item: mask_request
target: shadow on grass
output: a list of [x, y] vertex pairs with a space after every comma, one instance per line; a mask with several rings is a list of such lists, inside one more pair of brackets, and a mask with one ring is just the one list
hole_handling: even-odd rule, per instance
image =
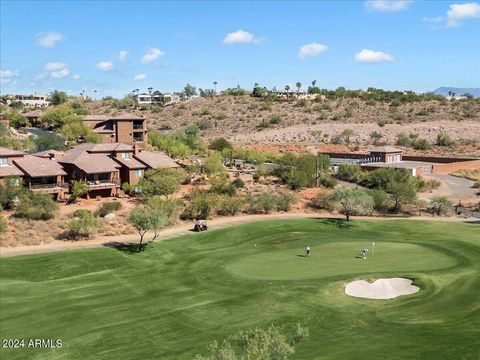
[[356, 225], [352, 222], [354, 221], [348, 221], [345, 219], [323, 219], [323, 222], [328, 225], [333, 226], [339, 229], [348, 229], [353, 227]]
[[146, 242], [141, 244], [137, 243], [125, 243], [117, 242], [113, 241], [115, 242], [110, 242], [103, 244], [103, 246], [112, 248], [122, 252], [124, 252], [128, 254], [134, 254], [142, 252], [146, 250], [146, 249], [150, 244], [150, 242]]

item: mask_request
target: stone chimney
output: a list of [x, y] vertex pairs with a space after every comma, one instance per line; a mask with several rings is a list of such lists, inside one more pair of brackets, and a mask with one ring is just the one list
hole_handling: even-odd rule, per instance
[[133, 147], [134, 151], [134, 155], [137, 156], [139, 154], [140, 150], [138, 144], [134, 144]]

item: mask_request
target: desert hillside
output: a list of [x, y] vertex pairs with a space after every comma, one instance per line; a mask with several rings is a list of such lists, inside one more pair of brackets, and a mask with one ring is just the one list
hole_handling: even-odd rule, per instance
[[[443, 101], [433, 100], [396, 104], [392, 102], [366, 101], [360, 98], [344, 98], [319, 101], [294, 99], [279, 101], [269, 101], [248, 96], [222, 96], [210, 98], [197, 98], [183, 102], [173, 107], [144, 110], [136, 109], [136, 113], [149, 119], [149, 127], [169, 133], [191, 123], [198, 124], [205, 138], [225, 137], [236, 144], [262, 143], [273, 145], [311, 145], [337, 143], [341, 134], [346, 130], [350, 133], [349, 143], [361, 146], [370, 144], [376, 139], [377, 143], [394, 144], [399, 133], [414, 134], [434, 144], [439, 132], [446, 132], [456, 143], [456, 153], [461, 154], [478, 154], [480, 141], [480, 104], [476, 101]], [[88, 103], [89, 110], [95, 114], [122, 112], [101, 102]]]

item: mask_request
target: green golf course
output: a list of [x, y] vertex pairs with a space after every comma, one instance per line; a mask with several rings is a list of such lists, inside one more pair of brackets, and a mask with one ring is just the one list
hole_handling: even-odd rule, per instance
[[[0, 265], [0, 338], [5, 339], [61, 339], [63, 346], [55, 349], [0, 348], [0, 359], [133, 359], [193, 359], [196, 354], [207, 354], [207, 345], [249, 328], [282, 325], [287, 332], [299, 322], [310, 330], [310, 336], [298, 345], [290, 359], [442, 359], [478, 360], [480, 356], [480, 226], [473, 224], [405, 220], [371, 221], [327, 219], [261, 221], [223, 229], [191, 234], [151, 244], [142, 252], [134, 253], [114, 247], [2, 258]], [[403, 277], [412, 279], [421, 290], [417, 293], [390, 300], [370, 300], [345, 296], [345, 283], [360, 279], [371, 280], [383, 277]], [[359, 256], [361, 248], [370, 248], [366, 260]], [[304, 248], [308, 243], [312, 250], [310, 258], [304, 257]]]

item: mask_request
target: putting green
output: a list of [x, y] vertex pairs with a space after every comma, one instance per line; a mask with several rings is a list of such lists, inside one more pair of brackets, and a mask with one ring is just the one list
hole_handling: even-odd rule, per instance
[[347, 242], [337, 243], [332, 242], [312, 247], [311, 257], [304, 258], [304, 248], [295, 248], [264, 252], [244, 257], [230, 263], [226, 267], [227, 271], [239, 276], [252, 279], [271, 280], [291, 280], [321, 278], [350, 274], [357, 274], [377, 272], [398, 272], [403, 273], [421, 270], [436, 270], [451, 267], [457, 264], [456, 260], [445, 254], [423, 246], [407, 243], [401, 243], [383, 242], [377, 243], [374, 256], [370, 247], [370, 253], [365, 260], [359, 256], [362, 243], [354, 242]]

